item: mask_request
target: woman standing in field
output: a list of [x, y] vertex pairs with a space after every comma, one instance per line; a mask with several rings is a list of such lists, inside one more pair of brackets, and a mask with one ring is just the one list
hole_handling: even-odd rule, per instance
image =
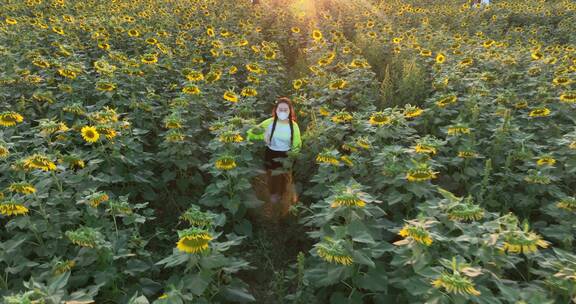
[[[298, 153], [302, 145], [299, 126], [296, 121], [296, 115], [291, 102], [289, 98], [285, 97], [278, 98], [272, 110], [272, 117], [265, 120], [255, 127], [248, 130], [248, 140], [264, 140], [266, 145], [264, 157], [267, 184], [270, 196], [269, 202], [277, 209], [279, 207], [285, 207], [283, 211], [287, 211], [289, 205], [297, 200], [297, 196], [289, 197], [285, 195], [288, 190], [292, 190], [292, 173], [290, 168], [287, 172], [283, 166], [283, 160], [288, 157], [288, 152], [291, 151]], [[275, 206], [280, 204], [284, 206]]]

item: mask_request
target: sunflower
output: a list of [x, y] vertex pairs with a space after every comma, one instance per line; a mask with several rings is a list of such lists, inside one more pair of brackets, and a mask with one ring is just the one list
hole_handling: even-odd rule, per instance
[[446, 56], [442, 53], [438, 53], [435, 60], [436, 60], [437, 63], [441, 64], [445, 62], [446, 60]]
[[521, 254], [519, 253], [529, 254], [537, 252], [538, 247], [547, 248], [550, 244], [550, 243], [542, 239], [540, 235], [530, 231], [523, 231], [519, 230], [517, 231], [509, 231], [504, 234], [504, 241], [501, 247], [499, 247], [500, 251], [509, 253], [514, 254]]
[[296, 90], [298, 90], [302, 87], [303, 83], [304, 82], [300, 79], [296, 79], [292, 81], [293, 88]]
[[223, 171], [227, 170], [231, 170], [237, 167], [237, 165], [234, 158], [230, 156], [222, 156], [216, 160], [215, 165], [216, 169]]
[[403, 114], [405, 118], [413, 118], [418, 117], [422, 115], [424, 111], [422, 108], [418, 107], [409, 106], [404, 110]]
[[32, 62], [34, 65], [39, 67], [45, 69], [49, 68], [50, 66], [49, 62], [43, 59], [37, 58], [39, 59], [34, 59]]
[[434, 147], [433, 146], [420, 143], [419, 143], [414, 147], [414, 151], [417, 153], [424, 154], [431, 154], [433, 155], [437, 153], [437, 149]]
[[325, 237], [323, 241], [315, 245], [316, 251], [319, 257], [326, 262], [338, 264], [346, 266], [353, 264], [353, 258], [346, 251], [344, 247], [340, 241], [335, 241], [329, 237]]
[[543, 58], [543, 54], [539, 52], [535, 52], [531, 53], [531, 58], [534, 60], [539, 60]]
[[425, 49], [421, 49], [420, 51], [420, 55], [425, 57], [429, 57], [432, 56], [432, 51], [430, 50]]
[[152, 38], [148, 38], [145, 40], [147, 44], [154, 45], [158, 43], [158, 40], [154, 38], [150, 37]]
[[9, 150], [6, 146], [2, 145], [0, 145], [0, 158], [5, 158], [10, 154]]
[[467, 295], [478, 296], [482, 293], [476, 289], [471, 279], [462, 275], [458, 272], [451, 274], [444, 271], [438, 278], [432, 281], [432, 285], [436, 288], [443, 288], [449, 293], [457, 294], [462, 295]]
[[572, 197], [567, 197], [557, 202], [556, 205], [559, 208], [567, 210], [572, 212], [576, 212], [576, 198]]
[[199, 253], [206, 252], [209, 248], [209, 243], [213, 238], [208, 231], [202, 229], [196, 228], [191, 228], [182, 231], [178, 231], [179, 239], [177, 243], [177, 249], [184, 252], [189, 253]]
[[217, 81], [221, 78], [222, 72], [218, 70], [214, 70], [216, 71], [211, 71], [206, 74], [205, 78], [206, 82], [213, 83]]
[[135, 29], [132, 29], [128, 31], [128, 35], [131, 37], [139, 37], [140, 35], [139, 31]]
[[236, 66], [231, 66], [230, 68], [229, 66], [228, 73], [231, 75], [233, 75], [237, 73], [238, 69]]
[[35, 193], [36, 189], [32, 184], [24, 182], [20, 182], [16, 183], [11, 183], [9, 187], [8, 186], [8, 191], [15, 192], [26, 195]]
[[0, 126], [6, 127], [10, 127], [14, 126], [18, 123], [22, 123], [23, 121], [23, 116], [16, 112], [10, 111], [0, 112]]
[[93, 194], [92, 194], [86, 198], [86, 200], [91, 207], [97, 208], [101, 203], [109, 200], [109, 195], [103, 192], [97, 192]]
[[104, 241], [104, 237], [101, 232], [100, 232], [94, 228], [88, 227], [82, 227], [72, 231], [66, 231], [65, 236], [74, 244], [82, 247], [91, 248], [96, 248], [100, 246]]
[[190, 72], [186, 74], [186, 78], [190, 81], [195, 82], [200, 81], [204, 79], [204, 75], [199, 71], [190, 71]]
[[438, 172], [431, 171], [433, 170], [429, 168], [413, 168], [408, 171], [406, 175], [406, 179], [410, 182], [418, 182], [430, 180], [436, 178], [436, 176]]
[[65, 261], [58, 261], [54, 267], [53, 272], [55, 275], [59, 275], [66, 272], [71, 271], [74, 266], [76, 265], [76, 261], [72, 260], [69, 260]]
[[40, 169], [44, 171], [52, 171], [56, 169], [56, 166], [47, 156], [39, 154], [35, 154], [28, 157], [23, 160], [23, 165], [24, 169], [30, 170], [31, 169]]
[[110, 45], [108, 43], [104, 42], [100, 42], [99, 44], [98, 42], [98, 47], [101, 49], [106, 50], [110, 49]]
[[346, 165], [350, 167], [354, 166], [354, 164], [352, 160], [349, 156], [345, 155], [344, 155], [340, 157], [340, 160]]
[[242, 142], [244, 139], [239, 133], [230, 131], [228, 131], [223, 133], [219, 136], [219, 140], [220, 142], [229, 143], [235, 143]]
[[350, 113], [344, 111], [338, 113], [333, 116], [332, 116], [331, 120], [335, 123], [346, 123], [352, 121], [353, 117]]
[[301, 31], [299, 27], [291, 27], [292, 34], [293, 33], [300, 33], [300, 31]]
[[11, 25], [16, 25], [18, 23], [16, 19], [8, 17], [5, 18], [5, 23]]
[[448, 209], [448, 219], [455, 221], [472, 221], [477, 220], [475, 221], [481, 220], [484, 216], [484, 209], [478, 205], [472, 204], [470, 199], [469, 202], [456, 205]]
[[197, 205], [192, 205], [185, 213], [180, 216], [180, 218], [185, 220], [191, 225], [198, 227], [205, 227], [210, 226], [213, 222], [215, 216], [211, 213], [207, 212], [202, 212]]
[[61, 35], [65, 35], [65, 33], [62, 27], [58, 26], [54, 26], [51, 28], [53, 32], [58, 34]]
[[551, 111], [551, 110], [545, 107], [541, 107], [533, 110], [529, 113], [529, 117], [545, 117], [550, 115]]
[[559, 97], [561, 102], [570, 103], [576, 103], [576, 92], [572, 92], [565, 92], [560, 95], [560, 97]]
[[319, 164], [325, 164], [334, 165], [336, 166], [340, 164], [340, 162], [338, 158], [327, 153], [319, 153], [316, 158], [316, 162]]
[[474, 158], [478, 157], [478, 154], [476, 152], [472, 151], [458, 151], [458, 157], [466, 159], [470, 158]]
[[104, 81], [100, 81], [96, 83], [96, 88], [98, 91], [102, 91], [109, 92], [114, 91], [116, 88], [116, 84], [115, 84], [111, 82]]
[[319, 30], [313, 30], [311, 36], [312, 34], [312, 38], [317, 42], [320, 42], [318, 41], [322, 40], [322, 38], [323, 36], [321, 31]]
[[201, 90], [195, 85], [188, 85], [182, 88], [182, 92], [189, 95], [196, 95], [200, 94]]
[[141, 58], [141, 62], [145, 64], [153, 64], [157, 63], [158, 59], [156, 54], [143, 54]]
[[540, 166], [553, 166], [556, 162], [556, 160], [555, 159], [551, 157], [545, 156], [546, 157], [542, 157], [537, 160], [537, 165]]
[[94, 126], [83, 126], [81, 130], [81, 134], [84, 140], [89, 143], [93, 143], [97, 141], [99, 139], [100, 135]]
[[377, 126], [379, 126], [388, 125], [392, 123], [392, 117], [388, 115], [383, 112], [377, 112], [372, 114], [369, 120], [370, 125]]
[[414, 223], [412, 224], [405, 224], [398, 234], [406, 239], [413, 240], [418, 243], [422, 244], [426, 246], [430, 246], [433, 242], [433, 240], [430, 235], [430, 234], [424, 226]]
[[329, 84], [329, 88], [332, 90], [337, 90], [345, 88], [347, 84], [347, 81], [343, 79], [336, 79]]
[[223, 98], [228, 101], [236, 103], [237, 101], [238, 103], [238, 96], [232, 91], [228, 90], [223, 94]]
[[442, 98], [436, 102], [436, 105], [440, 107], [444, 107], [450, 104], [453, 104], [457, 102], [457, 96], [453, 95], [451, 95], [443, 98]]
[[275, 52], [272, 50], [268, 51], [264, 53], [264, 58], [267, 60], [272, 60], [276, 58], [276, 52]]
[[246, 87], [242, 89], [241, 94], [243, 96], [248, 97], [252, 97], [257, 96], [258, 93], [256, 89], [252, 87]]
[[250, 73], [261, 74], [263, 71], [259, 66], [257, 63], [249, 63], [245, 65], [246, 68]]
[[452, 127], [448, 127], [447, 132], [448, 135], [456, 135], [469, 134], [471, 133], [471, 129], [467, 127], [463, 126], [450, 126]]
[[5, 216], [10, 216], [15, 215], [13, 216], [21, 215], [25, 215], [30, 211], [27, 207], [20, 203], [18, 203], [14, 201], [2, 201], [4, 202], [0, 202], [0, 214], [4, 215]]
[[343, 207], [351, 207], [353, 206], [363, 208], [366, 204], [366, 202], [359, 198], [356, 194], [352, 193], [344, 193], [335, 197], [332, 201], [330, 205], [332, 208]]
[[165, 140], [168, 142], [173, 142], [171, 143], [178, 142], [183, 142], [185, 138], [184, 134], [177, 129], [171, 129], [166, 133], [165, 138]]
[[77, 76], [77, 72], [70, 69], [66, 69], [60, 68], [62, 69], [58, 69], [58, 73], [62, 76], [71, 79], [75, 79]]
[[553, 84], [556, 86], [566, 86], [570, 85], [572, 81], [570, 78], [561, 76], [553, 79]]

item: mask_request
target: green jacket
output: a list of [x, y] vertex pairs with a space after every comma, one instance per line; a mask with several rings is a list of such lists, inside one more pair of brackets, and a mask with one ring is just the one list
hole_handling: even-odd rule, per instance
[[[253, 140], [264, 140], [264, 136], [266, 128], [274, 121], [273, 116], [263, 121], [259, 124], [255, 126], [247, 131], [247, 139], [252, 141]], [[297, 153], [300, 151], [302, 144], [300, 132], [298, 124], [293, 120], [293, 130], [292, 151]]]

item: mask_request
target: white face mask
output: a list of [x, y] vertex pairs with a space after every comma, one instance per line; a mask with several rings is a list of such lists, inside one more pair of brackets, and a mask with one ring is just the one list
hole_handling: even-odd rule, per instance
[[279, 119], [282, 120], [286, 120], [288, 118], [289, 114], [290, 113], [284, 112], [279, 112], [277, 109], [276, 113]]

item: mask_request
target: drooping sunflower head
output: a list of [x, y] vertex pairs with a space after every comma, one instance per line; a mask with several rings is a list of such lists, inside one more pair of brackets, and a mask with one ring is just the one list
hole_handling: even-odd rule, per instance
[[461, 202], [457, 204], [450, 207], [447, 211], [449, 219], [455, 221], [476, 221], [481, 220], [484, 216], [485, 212], [483, 208], [478, 205], [472, 203], [472, 197], [468, 197]]
[[103, 202], [109, 201], [109, 197], [107, 193], [100, 191], [92, 194], [91, 194], [85, 198], [85, 200], [91, 207], [96, 208]]
[[335, 196], [330, 205], [332, 208], [345, 207], [359, 207], [361, 208], [365, 206], [366, 202], [361, 199], [360, 199], [358, 195], [354, 193], [343, 193], [336, 196]]
[[83, 247], [92, 248], [97, 248], [101, 246], [104, 242], [104, 237], [101, 232], [100, 232], [94, 228], [90, 227], [85, 227], [85, 226], [72, 231], [66, 231], [65, 235], [70, 241], [76, 245]]
[[52, 270], [55, 275], [58, 275], [72, 270], [72, 268], [76, 265], [76, 261], [74, 260], [70, 260], [62, 261], [58, 260], [53, 266], [53, 268]]
[[96, 89], [99, 91], [110, 92], [115, 90], [117, 86], [116, 85], [116, 84], [111, 82], [105, 81], [100, 81], [96, 83]]
[[339, 157], [336, 153], [328, 151], [324, 151], [320, 153], [319, 153], [316, 158], [316, 163], [321, 164], [326, 164], [330, 165], [337, 166], [340, 164]]
[[17, 182], [15, 183], [11, 183], [9, 187], [8, 186], [9, 191], [18, 193], [26, 195], [35, 193], [36, 192], [36, 188], [31, 184], [26, 182]]
[[436, 103], [436, 105], [439, 107], [445, 107], [448, 105], [453, 104], [457, 102], [457, 96], [455, 95], [450, 95], [439, 99]]
[[244, 139], [238, 132], [234, 131], [226, 131], [222, 133], [221, 133], [219, 137], [219, 141], [225, 143], [235, 143], [242, 142]]
[[422, 165], [424, 166], [419, 166], [415, 168], [410, 168], [406, 174], [406, 179], [410, 182], [416, 182], [427, 181], [436, 178], [438, 172], [434, 172], [431, 168], [426, 165]]
[[209, 247], [209, 243], [213, 238], [210, 233], [206, 230], [194, 227], [184, 230], [178, 231], [179, 240], [177, 243], [177, 249], [184, 252], [189, 253], [202, 253], [208, 251]]
[[352, 121], [353, 117], [350, 113], [345, 111], [341, 111], [331, 117], [331, 120], [336, 123], [347, 123], [351, 121]]
[[538, 247], [544, 248], [548, 247], [550, 243], [544, 240], [543, 240], [541, 236], [531, 231], [517, 230], [509, 231], [504, 233], [504, 239], [503, 244], [498, 248], [503, 252], [514, 254], [521, 254], [519, 253], [529, 254], [534, 253], [538, 251]]
[[216, 160], [215, 165], [216, 169], [223, 171], [231, 170], [237, 167], [237, 164], [234, 157], [226, 155], [220, 157]]
[[28, 170], [35, 169], [40, 169], [44, 171], [52, 171], [56, 169], [56, 167], [55, 163], [50, 160], [47, 156], [39, 154], [35, 154], [28, 157], [23, 160], [23, 165], [24, 169]]
[[198, 227], [209, 227], [213, 222], [214, 218], [214, 214], [208, 212], [204, 212], [200, 210], [200, 208], [196, 205], [192, 205], [188, 210], [179, 217], [186, 221], [191, 225]]
[[353, 264], [353, 259], [351, 255], [347, 252], [343, 245], [343, 240], [336, 241], [329, 237], [325, 237], [323, 241], [314, 245], [316, 252], [321, 259], [327, 262], [332, 263], [348, 266]]
[[438, 278], [432, 281], [432, 285], [436, 288], [443, 288], [449, 293], [457, 294], [462, 295], [467, 295], [478, 296], [482, 293], [475, 288], [474, 283], [468, 277], [464, 276], [458, 272], [453, 273], [443, 272]]
[[0, 204], [0, 214], [4, 215], [5, 216], [13, 216], [24, 215], [28, 214], [29, 210], [28, 208], [21, 203], [19, 203], [15, 201], [10, 200], [8, 201], [1, 201]]
[[174, 143], [183, 142], [185, 138], [185, 135], [178, 129], [169, 129], [167, 133], [166, 131], [165, 137], [165, 141], [170, 143]]
[[406, 223], [403, 227], [398, 234], [406, 239], [412, 240], [418, 243], [426, 246], [430, 246], [433, 242], [433, 240], [425, 225], [422, 225], [416, 222]]
[[332, 90], [339, 90], [344, 89], [347, 85], [347, 81], [343, 79], [336, 79], [331, 82], [330, 81], [329, 88]]
[[8, 157], [10, 154], [9, 148], [2, 144], [0, 144], [0, 159]]
[[572, 212], [576, 212], [576, 198], [574, 197], [566, 197], [556, 203], [556, 206], [559, 208], [567, 210]]

